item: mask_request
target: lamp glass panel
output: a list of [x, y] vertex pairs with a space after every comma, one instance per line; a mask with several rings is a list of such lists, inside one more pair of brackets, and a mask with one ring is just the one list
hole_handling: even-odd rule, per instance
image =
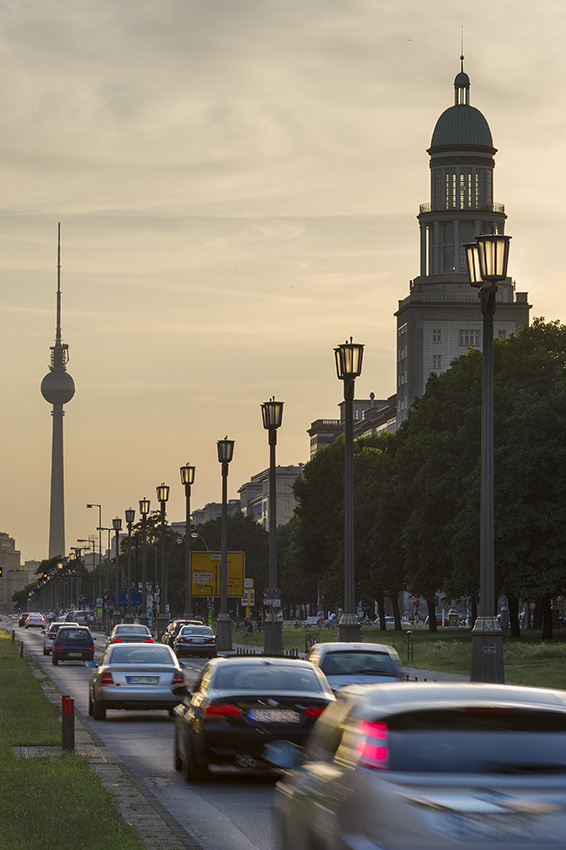
[[113, 519], [113, 529], [116, 531], [120, 531], [122, 526], [122, 522], [121, 518], [118, 517]]
[[511, 237], [499, 234], [486, 234], [476, 237], [476, 241], [478, 245], [480, 272], [483, 280], [497, 281], [504, 280], [507, 275], [507, 270], [509, 250], [509, 242]]
[[195, 467], [188, 464], [180, 468], [181, 482], [184, 485], [191, 485], [194, 483], [195, 471]]
[[271, 400], [261, 405], [263, 424], [264, 428], [268, 429], [273, 428], [279, 428], [282, 422], [283, 402]]
[[470, 284], [475, 287], [481, 287], [483, 283], [483, 280], [481, 276], [479, 260], [479, 254], [477, 242], [469, 243], [464, 245], [468, 267], [468, 272]]
[[169, 495], [169, 491], [170, 489], [168, 485], [162, 484], [156, 488], [157, 496], [157, 500], [160, 502], [167, 502]]
[[129, 509], [125, 511], [126, 522], [127, 524], [131, 524], [134, 522], [135, 518], [135, 510], [133, 509]]
[[146, 516], [149, 514], [150, 508], [150, 501], [146, 499], [144, 499], [139, 501], [139, 507], [140, 513], [142, 516]]
[[336, 365], [338, 378], [342, 380], [346, 378], [357, 378], [361, 373], [364, 345], [351, 342], [338, 346], [335, 350]]
[[233, 456], [234, 444], [233, 440], [224, 439], [217, 442], [218, 461], [222, 463], [227, 462], [227, 463], [231, 462]]

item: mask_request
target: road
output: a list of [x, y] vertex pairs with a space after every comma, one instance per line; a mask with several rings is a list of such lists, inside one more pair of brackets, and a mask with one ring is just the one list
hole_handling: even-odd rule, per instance
[[[278, 847], [273, 816], [274, 779], [258, 775], [245, 777], [235, 771], [212, 768], [210, 781], [202, 784], [187, 784], [173, 768], [174, 722], [165, 711], [126, 712], [108, 711], [106, 721], [95, 721], [88, 716], [88, 682], [92, 671], [81, 662], [68, 662], [52, 665], [51, 656], [43, 656], [43, 633], [38, 630], [18, 629], [18, 636], [62, 692], [72, 697], [85, 725], [132, 770], [182, 826], [207, 850], [274, 850]], [[189, 687], [206, 661], [202, 659], [184, 659], [182, 663], [186, 671]], [[106, 638], [101, 635], [95, 635], [95, 660], [100, 659]]]

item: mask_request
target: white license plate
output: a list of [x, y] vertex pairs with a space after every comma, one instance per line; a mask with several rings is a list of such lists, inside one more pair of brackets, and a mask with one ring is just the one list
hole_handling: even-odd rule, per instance
[[127, 683], [132, 684], [157, 684], [159, 681], [159, 677], [155, 676], [127, 676], [126, 679]]
[[248, 717], [250, 720], [269, 723], [300, 723], [300, 715], [296, 712], [292, 710], [278, 709], [250, 709], [248, 712]]
[[542, 814], [516, 812], [518, 813], [500, 814], [450, 813], [444, 821], [442, 833], [458, 840], [500, 840], [515, 839], [523, 842], [530, 839], [549, 840], [557, 840], [560, 836], [560, 825], [556, 818], [555, 812]]
[[82, 657], [82, 653], [80, 652], [68, 652], [68, 656], [71, 657]]

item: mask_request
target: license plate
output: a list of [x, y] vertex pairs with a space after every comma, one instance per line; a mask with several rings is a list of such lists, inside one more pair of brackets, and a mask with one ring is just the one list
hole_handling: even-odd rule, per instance
[[270, 723], [300, 723], [300, 715], [296, 712], [292, 710], [278, 709], [251, 709], [247, 711], [249, 720]]
[[68, 652], [68, 657], [82, 657], [82, 653], [80, 652]]
[[518, 812], [506, 814], [480, 814], [468, 813], [464, 814], [452, 813], [444, 819], [443, 828], [439, 831], [448, 836], [460, 840], [502, 840], [515, 839], [522, 842], [535, 839], [544, 840], [557, 840], [562, 835], [560, 827], [564, 824], [556, 817], [556, 813], [535, 814]]
[[159, 677], [155, 676], [127, 676], [126, 680], [128, 684], [157, 684], [159, 681]]

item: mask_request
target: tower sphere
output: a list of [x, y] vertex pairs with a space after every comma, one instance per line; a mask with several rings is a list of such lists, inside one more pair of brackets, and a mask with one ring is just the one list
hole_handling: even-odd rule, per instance
[[64, 405], [72, 399], [75, 393], [75, 383], [72, 377], [65, 371], [55, 370], [49, 372], [42, 381], [41, 386], [41, 392], [45, 400], [51, 404], [59, 404]]

